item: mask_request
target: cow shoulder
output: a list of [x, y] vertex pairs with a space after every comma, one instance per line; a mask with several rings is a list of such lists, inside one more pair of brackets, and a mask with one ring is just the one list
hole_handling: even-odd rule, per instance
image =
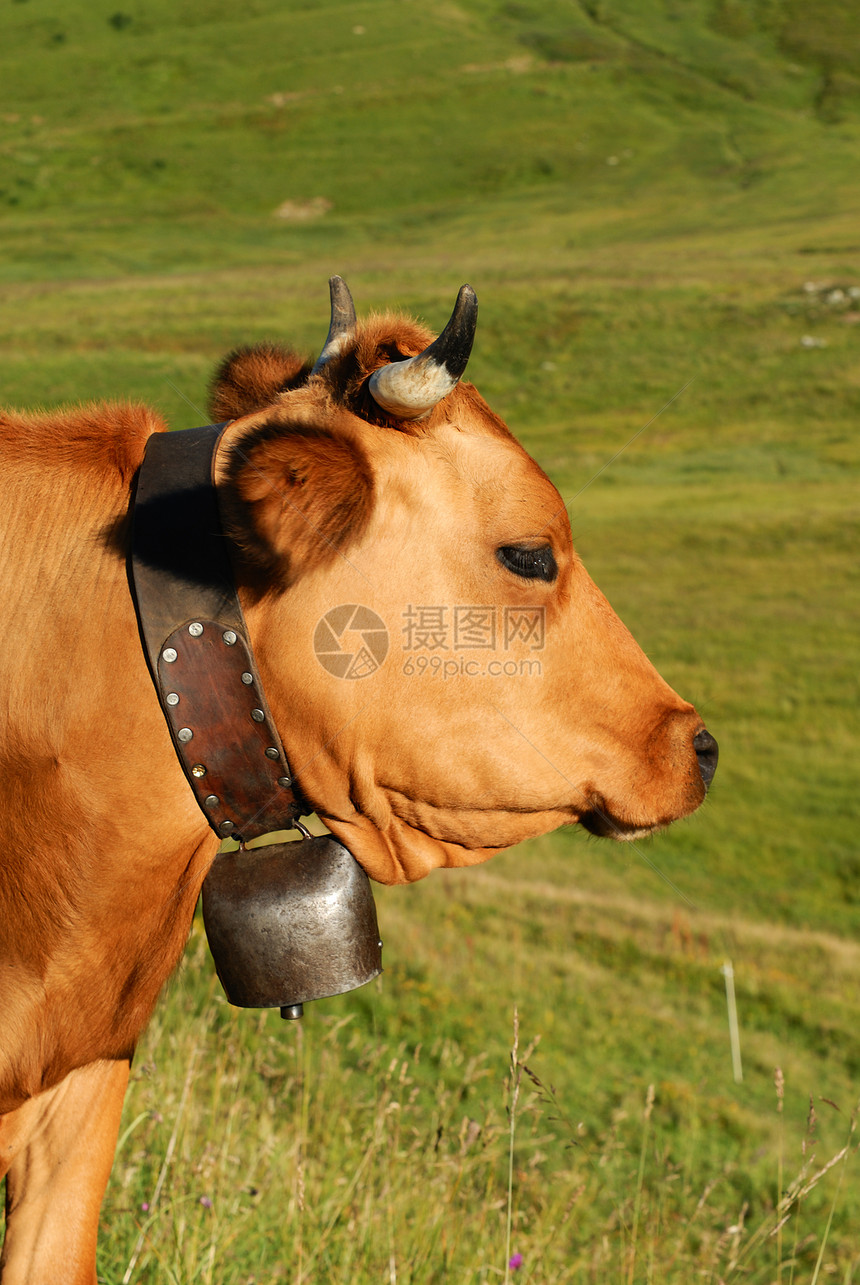
[[131, 481], [140, 464], [148, 438], [154, 433], [167, 431], [167, 425], [158, 414], [146, 406], [130, 403], [100, 403], [36, 413], [0, 410], [0, 453], [4, 466], [13, 469], [18, 466], [44, 480], [53, 468], [63, 469], [64, 474], [71, 468], [107, 478], [118, 474], [123, 486]]

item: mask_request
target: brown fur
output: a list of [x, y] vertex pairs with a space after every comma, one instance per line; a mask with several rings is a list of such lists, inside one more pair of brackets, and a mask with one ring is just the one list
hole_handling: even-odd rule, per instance
[[209, 409], [214, 423], [235, 419], [270, 406], [283, 392], [295, 389], [305, 383], [311, 368], [311, 364], [284, 346], [274, 343], [261, 343], [256, 345], [239, 347], [223, 359], [216, 370], [210, 386]]
[[[705, 793], [691, 741], [702, 721], [661, 679], [588, 577], [573, 549], [564, 504], [553, 486], [470, 385], [460, 385], [422, 420], [404, 425], [379, 411], [366, 390], [373, 369], [420, 352], [432, 336], [415, 324], [383, 315], [359, 327], [354, 342], [316, 374], [292, 352], [270, 344], [237, 351], [221, 365], [213, 386], [212, 415], [229, 420], [216, 459], [216, 482], [255, 658], [301, 794], [374, 878], [390, 883], [415, 880], [436, 867], [473, 864], [522, 839], [577, 820], [631, 838], [693, 811]], [[119, 405], [35, 415], [0, 414], [0, 831], [0, 1174], [8, 1174], [3, 1285], [93, 1285], [96, 1227], [132, 1051], [186, 939], [197, 896], [218, 845], [179, 767], [142, 651], [125, 565], [134, 482], [148, 437], [167, 426], [147, 408]], [[543, 612], [546, 636], [539, 652], [506, 639], [500, 659], [540, 659], [538, 680], [406, 678], [402, 667], [403, 622], [416, 603], [453, 613], [460, 604], [483, 604], [498, 615]], [[332, 676], [313, 654], [314, 626], [333, 606], [361, 602], [387, 622], [392, 658], [358, 684]], [[495, 550], [508, 543], [550, 544], [559, 570], [554, 582], [523, 581], [500, 564]]]
[[373, 504], [373, 479], [359, 442], [349, 437], [272, 419], [242, 438], [232, 455], [224, 508], [229, 514], [228, 529], [236, 547], [278, 582], [288, 586], [298, 569], [305, 573], [345, 550], [364, 530]]
[[[188, 869], [207, 830], [177, 793], [176, 759], [151, 706], [153, 690], [142, 656], [126, 576], [125, 549], [116, 547], [147, 437], [166, 426], [147, 408], [119, 405], [37, 416], [5, 414], [0, 418], [0, 573], [4, 610], [0, 624], [0, 690], [6, 696], [0, 754], [4, 840], [0, 872], [0, 1113], [96, 1058], [128, 1057], [183, 944], [197, 893]], [[138, 756], [146, 743], [157, 779], [142, 792], [127, 785], [146, 777]], [[163, 899], [150, 897], [153, 885], [162, 888]], [[123, 657], [117, 668], [107, 658]]]
[[146, 406], [123, 403], [100, 403], [44, 413], [12, 412], [0, 411], [0, 459], [7, 468], [18, 465], [26, 469], [41, 469], [42, 464], [59, 469], [68, 468], [100, 478], [115, 471], [121, 484], [130, 484], [141, 461], [146, 440], [152, 433], [167, 431], [167, 425], [158, 414]]

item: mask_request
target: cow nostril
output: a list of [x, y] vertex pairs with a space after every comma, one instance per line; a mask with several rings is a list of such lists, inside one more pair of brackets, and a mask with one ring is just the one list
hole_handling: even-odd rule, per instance
[[705, 728], [696, 734], [693, 740], [693, 745], [697, 756], [700, 773], [706, 789], [708, 789], [714, 776], [718, 764], [719, 749], [717, 741]]

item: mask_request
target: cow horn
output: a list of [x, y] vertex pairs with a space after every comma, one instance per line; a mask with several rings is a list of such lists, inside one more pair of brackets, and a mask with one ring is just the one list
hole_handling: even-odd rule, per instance
[[331, 322], [326, 342], [311, 374], [316, 374], [334, 357], [340, 353], [348, 340], [352, 337], [356, 326], [356, 315], [353, 300], [348, 287], [340, 276], [336, 275], [329, 279], [331, 306]]
[[375, 402], [384, 410], [402, 419], [415, 420], [428, 413], [456, 386], [465, 370], [473, 344], [477, 318], [477, 298], [470, 285], [462, 285], [451, 317], [443, 333], [419, 355], [387, 365], [374, 372], [369, 381], [369, 388]]

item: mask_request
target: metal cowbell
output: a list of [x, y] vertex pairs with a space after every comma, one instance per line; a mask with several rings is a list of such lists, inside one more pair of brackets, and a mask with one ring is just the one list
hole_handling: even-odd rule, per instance
[[202, 902], [205, 928], [218, 975], [230, 1003], [243, 1007], [279, 1007], [283, 1017], [301, 1017], [304, 1002], [340, 994], [362, 986], [382, 972], [381, 951], [375, 906], [369, 879], [347, 849], [329, 835], [218, 855], [204, 883]]

